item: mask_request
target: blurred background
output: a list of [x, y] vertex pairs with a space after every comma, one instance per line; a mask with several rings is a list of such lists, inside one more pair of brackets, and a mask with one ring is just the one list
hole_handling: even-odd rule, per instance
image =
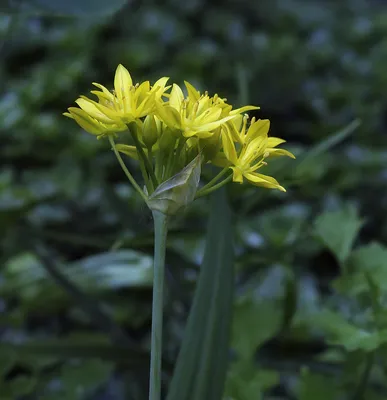
[[[387, 284], [387, 188], [387, 99], [387, 9], [382, 1], [343, 0], [339, 2], [315, 0], [129, 1], [116, 13], [101, 18], [91, 2], [81, 17], [53, 16], [44, 8], [48, 2], [34, 0], [45, 12], [33, 13], [28, 2], [15, 2], [28, 12], [12, 13], [2, 1], [0, 9], [0, 366], [0, 399], [77, 399], [114, 400], [147, 398], [149, 340], [150, 336], [153, 228], [149, 211], [128, 184], [107, 143], [82, 131], [74, 122], [61, 116], [79, 95], [92, 91], [92, 81], [112, 88], [115, 69], [120, 62], [130, 70], [135, 82], [167, 76], [177, 84], [187, 80], [202, 90], [217, 93], [236, 106], [250, 103], [262, 107], [254, 116], [271, 119], [271, 134], [287, 140], [286, 148], [297, 154], [297, 160], [273, 160], [270, 170], [287, 189], [287, 194], [233, 184], [228, 191], [236, 223], [236, 299], [232, 348], [256, 355], [257, 365], [247, 370], [232, 366], [226, 391], [230, 399], [350, 399], [354, 387], [364, 379], [370, 383], [358, 399], [387, 399], [384, 320], [375, 323], [371, 312], [383, 310]], [[165, 381], [167, 386], [179, 347], [201, 261], [209, 209], [207, 199], [200, 199], [172, 221], [167, 260], [167, 282], [165, 316]], [[111, 326], [106, 314], [111, 314], [117, 325]], [[203, 174], [203, 181], [212, 175], [210, 168]]]

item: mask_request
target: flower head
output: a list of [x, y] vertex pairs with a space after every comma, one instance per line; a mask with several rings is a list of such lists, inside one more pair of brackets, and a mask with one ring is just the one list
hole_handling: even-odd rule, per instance
[[295, 158], [293, 154], [286, 150], [277, 148], [278, 145], [286, 141], [275, 137], [268, 137], [268, 133], [270, 125], [270, 120], [256, 120], [252, 118], [249, 128], [246, 130], [247, 122], [247, 116], [245, 116], [239, 129], [237, 123], [233, 122], [223, 125], [222, 139], [223, 151], [214, 162], [231, 168], [233, 172], [233, 181], [243, 183], [244, 178], [254, 185], [269, 188], [273, 188], [285, 191], [275, 178], [256, 172], [260, 168], [267, 164], [266, 160], [272, 156], [281, 156], [283, 155]]
[[[166, 89], [167, 77], [160, 78], [151, 88], [150, 81], [145, 81], [140, 84], [133, 84], [132, 78], [127, 69], [120, 64], [116, 70], [114, 82], [114, 90], [110, 91], [104, 86], [98, 83], [93, 83], [99, 90], [90, 91], [97, 97], [98, 101], [95, 101], [85, 96], [81, 96], [76, 102], [82, 111], [84, 111], [83, 115], [88, 115], [98, 123], [106, 124], [110, 129], [111, 125], [121, 127], [129, 123], [137, 121], [155, 111], [157, 102], [161, 101], [161, 97]], [[69, 113], [64, 114], [67, 116], [70, 112], [72, 118], [79, 122], [74, 116], [78, 114], [69, 109]], [[88, 125], [80, 125], [90, 133], [94, 133], [95, 129], [91, 132]], [[126, 129], [117, 129], [117, 131], [124, 130]]]
[[[238, 112], [230, 112], [232, 108], [225, 101], [217, 96], [211, 97], [206, 93], [202, 95], [189, 83], [184, 82], [189, 96], [184, 97], [183, 90], [174, 83], [169, 98], [169, 102], [164, 104], [159, 103], [157, 106], [157, 113], [160, 119], [162, 119], [167, 126], [173, 129], [180, 131], [184, 137], [189, 138], [195, 136], [199, 138], [206, 138], [212, 136], [214, 131], [226, 122], [236, 117]], [[244, 109], [256, 109], [259, 107], [248, 106]]]
[[[98, 137], [107, 137], [120, 164], [131, 183], [152, 209], [162, 210], [166, 213], [174, 213], [194, 199], [207, 194], [230, 181], [241, 183], [245, 180], [257, 186], [285, 190], [275, 178], [256, 172], [268, 162], [269, 157], [286, 155], [294, 158], [293, 154], [277, 147], [285, 140], [268, 136], [270, 120], [256, 120], [252, 118], [250, 124], [245, 112], [258, 109], [259, 107], [248, 105], [235, 109], [223, 98], [217, 95], [210, 96], [208, 92], [200, 93], [191, 83], [185, 82], [186, 96], [178, 85], [166, 86], [168, 78], [162, 77], [152, 85], [148, 80], [134, 85], [131, 75], [125, 67], [119, 65], [116, 70], [114, 81], [114, 90], [110, 91], [99, 83], [93, 83], [99, 90], [90, 91], [96, 97], [96, 101], [81, 95], [76, 101], [77, 107], [70, 107], [64, 115], [76, 121], [82, 128]], [[207, 184], [198, 189], [201, 170], [207, 162], [223, 168], [221, 172]], [[137, 183], [127, 168], [121, 154], [138, 161], [145, 184], [145, 190]], [[130, 134], [119, 136], [120, 143], [115, 142], [116, 134], [125, 130]]]

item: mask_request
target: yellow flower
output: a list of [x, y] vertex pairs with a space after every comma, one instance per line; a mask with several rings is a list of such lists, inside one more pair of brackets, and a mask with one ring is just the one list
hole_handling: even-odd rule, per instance
[[[229, 166], [233, 172], [233, 181], [243, 183], [244, 178], [254, 185], [287, 191], [272, 177], [255, 172], [260, 168], [267, 164], [265, 160], [272, 156], [281, 156], [283, 155], [295, 158], [293, 154], [286, 150], [275, 148], [280, 144], [286, 142], [282, 139], [268, 136], [270, 124], [270, 120], [258, 120], [252, 119], [250, 126], [246, 131], [247, 117], [245, 117], [241, 120], [223, 125], [222, 132], [223, 155], [219, 155], [214, 161], [216, 165]], [[241, 126], [238, 128], [238, 121]]]
[[[98, 98], [93, 100], [81, 95], [76, 101], [77, 107], [70, 107], [64, 115], [75, 120], [83, 129], [99, 137], [108, 136], [111, 147], [130, 182], [152, 209], [158, 209], [154, 201], [177, 200], [176, 193], [185, 201], [187, 179], [192, 173], [194, 178], [189, 184], [189, 201], [208, 194], [231, 181], [242, 183], [245, 179], [255, 185], [286, 191], [274, 178], [257, 172], [266, 162], [269, 157], [286, 155], [294, 158], [293, 154], [277, 147], [285, 140], [268, 137], [270, 122], [253, 118], [249, 125], [247, 115], [243, 116], [246, 111], [260, 109], [250, 105], [235, 109], [223, 98], [217, 95], [210, 96], [207, 92], [201, 93], [189, 83], [185, 82], [187, 97], [178, 85], [166, 86], [169, 78], [163, 77], [152, 85], [147, 81], [135, 85], [127, 69], [120, 65], [116, 69], [113, 91], [97, 83], [93, 83], [99, 90], [90, 91]], [[224, 169], [200, 189], [198, 189], [201, 167], [209, 162]], [[122, 154], [138, 161], [146, 190], [144, 191], [131, 174], [121, 156]], [[115, 143], [116, 132], [129, 131], [130, 135], [121, 135], [122, 143]]]
[[259, 107], [247, 106], [242, 109], [231, 111], [232, 107], [228, 105], [225, 101], [217, 96], [211, 97], [206, 93], [202, 95], [189, 83], [185, 82], [188, 94], [186, 99], [179, 85], [173, 84], [168, 103], [163, 104], [157, 103], [157, 115], [169, 128], [181, 131], [184, 137], [189, 138], [195, 136], [202, 139], [207, 138], [212, 136], [214, 131], [226, 122], [236, 117], [241, 110], [247, 110], [256, 109]]
[[[97, 83], [92, 84], [101, 90], [90, 92], [98, 97], [98, 102], [82, 96], [76, 101], [81, 110], [84, 111], [83, 116], [88, 115], [91, 119], [109, 127], [116, 126], [121, 127], [148, 115], [154, 112], [156, 108], [156, 102], [161, 101], [161, 97], [166, 89], [166, 85], [168, 78], [164, 77], [160, 79], [151, 87], [149, 81], [134, 85], [131, 76], [127, 69], [120, 64], [116, 70], [114, 82], [114, 91], [112, 92], [102, 85]], [[79, 119], [74, 118], [75, 115], [79, 115], [79, 112], [70, 112], [75, 120], [79, 123]], [[91, 133], [93, 132], [81, 125], [85, 129]], [[93, 124], [93, 130], [95, 131], [95, 124]]]
[[[92, 117], [89, 113], [82, 109], [74, 107], [70, 107], [67, 112], [63, 113], [63, 115], [72, 119], [76, 121], [81, 128], [90, 133], [95, 135], [99, 138], [107, 135], [126, 130], [127, 128], [125, 124], [118, 122], [105, 120], [104, 122]], [[77, 103], [81, 101], [83, 99], [78, 99]], [[96, 112], [99, 110], [93, 110]], [[89, 106], [92, 107], [92, 105]]]

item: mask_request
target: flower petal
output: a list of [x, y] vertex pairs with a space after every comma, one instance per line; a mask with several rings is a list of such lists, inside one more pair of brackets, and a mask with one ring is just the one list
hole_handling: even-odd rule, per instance
[[247, 132], [246, 138], [246, 142], [249, 142], [253, 140], [259, 136], [263, 135], [267, 136], [268, 133], [270, 128], [270, 120], [266, 119], [262, 120], [260, 119], [251, 124]]
[[226, 130], [226, 134], [222, 134], [221, 136], [223, 148], [224, 153], [226, 157], [233, 165], [237, 165], [238, 161], [238, 157], [233, 140], [231, 139], [231, 135], [228, 131], [228, 129], [227, 125], [222, 126]]
[[200, 93], [193, 85], [186, 81], [184, 81], [188, 94], [189, 100], [193, 102], [195, 102], [199, 100], [200, 98]]
[[135, 146], [126, 145], [124, 144], [117, 144], [116, 147], [117, 150], [122, 153], [136, 160], [140, 159], [139, 158], [137, 150]]
[[284, 149], [272, 148], [268, 148], [265, 152], [269, 154], [271, 157], [280, 156], [287, 156], [294, 159], [296, 158], [292, 153]]
[[98, 135], [102, 134], [108, 130], [105, 127], [97, 121], [92, 118], [84, 111], [76, 107], [71, 107], [68, 109], [69, 113], [64, 113], [68, 118], [70, 113], [70, 118], [74, 119], [78, 124], [82, 128], [86, 131], [92, 134]]
[[159, 79], [152, 85], [151, 92], [155, 91], [157, 96], [161, 96], [160, 97], [164, 94], [164, 92], [166, 89], [167, 91], [166, 84], [169, 79], [169, 77], [163, 77]]
[[129, 71], [122, 65], [120, 63], [116, 70], [114, 82], [114, 86], [116, 95], [119, 101], [123, 106], [124, 111], [127, 112], [130, 110], [130, 100], [131, 96], [130, 89], [133, 84]]
[[184, 95], [181, 89], [177, 84], [173, 84], [169, 100], [169, 105], [175, 109], [179, 112], [180, 112], [182, 103], [184, 99]]
[[181, 122], [181, 118], [179, 113], [176, 109], [169, 105], [165, 105], [157, 104], [157, 114], [158, 118], [162, 120], [168, 127], [176, 129], [181, 129], [182, 127]]
[[195, 128], [198, 132], [205, 131], [211, 131], [217, 128], [221, 125], [233, 118], [235, 117], [233, 116], [229, 116], [216, 121], [212, 122], [199, 126], [195, 127]]
[[105, 123], [114, 123], [114, 120], [110, 118], [105, 114], [97, 107], [97, 103], [85, 97], [80, 97], [82, 98], [79, 98], [75, 101], [82, 110], [83, 110], [89, 115], [93, 118]]
[[281, 144], [286, 142], [285, 140], [280, 138], [274, 137], [269, 137], [268, 142], [268, 147], [273, 148]]
[[243, 178], [244, 174], [243, 174], [241, 169], [238, 167], [231, 167], [231, 168], [233, 171], [233, 182], [242, 183], [243, 183]]
[[265, 175], [257, 173], [244, 173], [244, 177], [251, 183], [257, 186], [259, 186], [268, 188], [277, 189], [286, 192], [285, 188], [281, 186], [275, 178]]
[[235, 115], [239, 114], [244, 113], [247, 111], [253, 110], [257, 110], [261, 108], [260, 107], [248, 105], [249, 106], [240, 107], [242, 108], [235, 109], [230, 112], [230, 115]]

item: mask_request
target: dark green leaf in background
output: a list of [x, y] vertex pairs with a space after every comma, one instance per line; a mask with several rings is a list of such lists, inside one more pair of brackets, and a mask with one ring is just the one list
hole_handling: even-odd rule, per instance
[[39, 14], [58, 16], [93, 17], [106, 17], [113, 14], [121, 9], [125, 5], [130, 3], [130, 0], [111, 0], [107, 1], [103, 0], [65, 0], [67, 1], [56, 0], [1, 0], [0, 5], [0, 12], [9, 13], [16, 13]]
[[298, 395], [297, 400], [337, 400], [341, 398], [341, 395], [338, 389], [337, 384], [337, 380], [334, 378], [321, 375], [314, 374], [306, 369], [304, 369], [301, 374], [301, 380], [300, 385], [298, 391]]
[[317, 217], [315, 224], [315, 232], [317, 236], [325, 245], [337, 258], [340, 263], [344, 263], [347, 259], [350, 253], [355, 240], [363, 224], [363, 220], [359, 217], [356, 209], [352, 206], [348, 206], [338, 211], [330, 212], [326, 212]]

